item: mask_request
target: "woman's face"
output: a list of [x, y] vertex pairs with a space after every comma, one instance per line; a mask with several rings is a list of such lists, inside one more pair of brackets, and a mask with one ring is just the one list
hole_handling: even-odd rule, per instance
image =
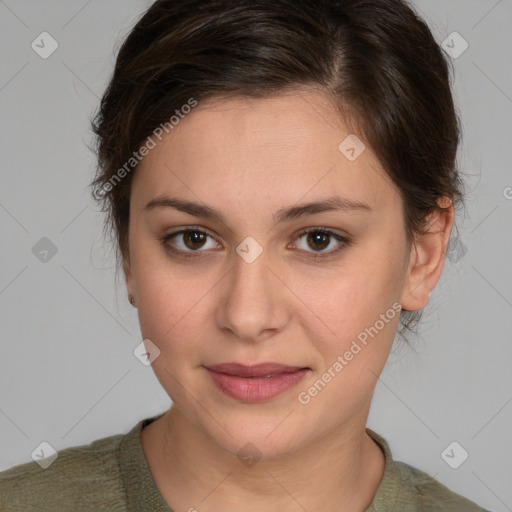
[[[134, 176], [130, 203], [129, 262], [124, 262], [128, 288], [136, 299], [142, 334], [161, 350], [151, 366], [175, 405], [191, 424], [232, 454], [251, 441], [266, 458], [282, 455], [335, 431], [365, 424], [373, 390], [390, 351], [399, 319], [400, 303], [405, 309], [409, 296], [409, 260], [400, 195], [369, 148], [363, 150], [329, 102], [317, 92], [307, 91], [258, 100], [236, 99], [198, 104], [142, 161]], [[221, 376], [205, 368], [224, 363], [237, 363], [248, 366], [269, 362], [307, 370], [268, 378]], [[174, 206], [144, 207], [156, 199], [171, 198]]]

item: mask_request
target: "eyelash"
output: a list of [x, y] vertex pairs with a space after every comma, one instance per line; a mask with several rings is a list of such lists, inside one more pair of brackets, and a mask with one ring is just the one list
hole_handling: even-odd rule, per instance
[[[325, 228], [320, 227], [318, 228], [309, 228], [304, 230], [297, 235], [293, 240], [299, 240], [304, 236], [310, 233], [320, 233], [328, 235], [338, 241], [340, 245], [336, 249], [325, 252], [314, 252], [304, 251], [310, 256], [305, 256], [315, 260], [330, 257], [353, 243], [351, 239], [333, 232]], [[169, 234], [163, 237], [161, 241], [167, 250], [176, 255], [185, 258], [203, 257], [207, 255], [199, 254], [206, 251], [196, 250], [198, 251], [184, 251], [166, 243], [173, 238], [179, 235], [190, 232], [203, 234], [214, 239], [216, 239], [209, 232], [199, 228], [187, 228]]]

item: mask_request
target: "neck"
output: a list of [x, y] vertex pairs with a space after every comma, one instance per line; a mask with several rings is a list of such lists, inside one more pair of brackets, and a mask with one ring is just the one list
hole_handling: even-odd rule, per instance
[[221, 510], [228, 512], [236, 510], [285, 510], [298, 509], [332, 511], [364, 511], [371, 502], [384, 474], [385, 459], [381, 449], [365, 432], [366, 416], [359, 426], [345, 425], [323, 437], [315, 440], [287, 455], [276, 459], [255, 459], [249, 463], [226, 451], [188, 420], [174, 405], [166, 414], [143, 429], [141, 436], [142, 447], [158, 489], [173, 510], [196, 510], [202, 512]]

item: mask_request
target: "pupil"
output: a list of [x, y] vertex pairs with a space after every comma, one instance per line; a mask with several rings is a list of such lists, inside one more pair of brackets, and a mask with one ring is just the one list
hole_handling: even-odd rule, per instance
[[204, 243], [205, 234], [198, 232], [188, 232], [186, 233], [185, 234], [185, 243], [189, 248], [194, 249], [200, 248]]
[[[310, 245], [318, 245], [316, 246], [318, 247], [313, 247], [311, 248], [316, 249], [320, 250], [323, 249], [328, 246], [329, 242], [329, 235], [328, 235], [324, 233], [317, 232], [315, 233], [310, 233], [308, 236], [308, 242]], [[319, 248], [318, 246], [319, 244], [320, 246]]]

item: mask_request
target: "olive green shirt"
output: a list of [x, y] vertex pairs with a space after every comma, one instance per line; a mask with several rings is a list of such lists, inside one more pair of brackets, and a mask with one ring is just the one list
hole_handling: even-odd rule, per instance
[[[45, 470], [36, 462], [20, 464], [0, 473], [0, 512], [53, 511], [85, 511], [172, 512], [156, 486], [143, 453], [140, 438], [141, 429], [161, 415], [139, 421], [127, 434], [119, 434], [97, 440], [90, 444], [67, 448], [58, 452], [58, 456]], [[427, 512], [440, 511], [463, 512], [490, 512], [465, 498], [453, 492], [427, 474], [404, 463], [393, 460], [387, 441], [367, 427], [367, 432], [381, 447], [385, 455], [385, 473], [372, 502], [365, 512]]]

